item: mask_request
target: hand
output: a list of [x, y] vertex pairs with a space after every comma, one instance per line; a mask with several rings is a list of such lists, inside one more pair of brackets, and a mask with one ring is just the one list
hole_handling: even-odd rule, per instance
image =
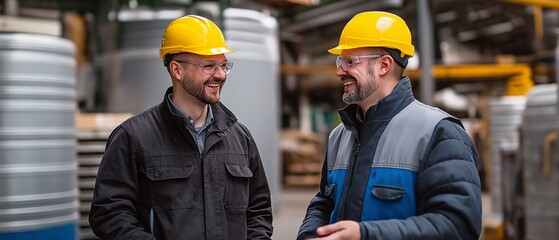
[[344, 221], [340, 221], [333, 224], [328, 225], [320, 227], [316, 230], [317, 234], [321, 236], [320, 238], [314, 238], [310, 240], [359, 240], [361, 236], [359, 223], [354, 221], [346, 220]]

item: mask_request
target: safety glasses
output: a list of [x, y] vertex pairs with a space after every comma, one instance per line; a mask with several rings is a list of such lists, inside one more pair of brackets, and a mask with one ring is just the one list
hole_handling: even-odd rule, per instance
[[337, 56], [336, 61], [336, 67], [338, 68], [342, 67], [342, 70], [346, 71], [348, 70], [355, 65], [356, 65], [366, 60], [369, 60], [378, 58], [384, 56], [382, 55], [376, 54], [374, 55], [353, 56], [348, 58], [340, 56]]
[[180, 63], [186, 63], [191, 64], [202, 69], [203, 72], [208, 75], [212, 75], [216, 73], [218, 67], [226, 74], [228, 74], [231, 70], [233, 66], [233, 63], [228, 61], [221, 62], [213, 61], [202, 61], [196, 62], [185, 60], [173, 60]]

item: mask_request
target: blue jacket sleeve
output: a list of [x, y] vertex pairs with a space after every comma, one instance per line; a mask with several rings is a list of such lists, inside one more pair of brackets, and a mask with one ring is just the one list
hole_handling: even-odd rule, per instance
[[462, 127], [458, 120], [447, 118], [437, 124], [427, 148], [417, 180], [417, 215], [403, 220], [388, 220], [360, 222], [361, 238], [363, 239], [479, 239], [482, 225], [481, 212], [482, 214], [480, 178], [476, 168], [479, 158], [476, 150], [471, 140]]
[[307, 212], [302, 224], [298, 232], [297, 240], [301, 240], [315, 237], [319, 237], [316, 233], [316, 229], [321, 226], [327, 225], [329, 223], [330, 219], [334, 206], [333, 200], [325, 195], [325, 188], [327, 184], [327, 162], [324, 160], [321, 179], [320, 186], [320, 192], [315, 195], [311, 201], [307, 210]]

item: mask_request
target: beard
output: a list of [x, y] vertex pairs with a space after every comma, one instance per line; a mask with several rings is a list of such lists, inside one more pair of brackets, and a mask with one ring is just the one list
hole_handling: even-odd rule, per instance
[[[183, 89], [188, 93], [194, 97], [199, 101], [205, 104], [214, 104], [220, 102], [221, 91], [225, 82], [225, 79], [221, 80], [212, 77], [202, 83], [195, 83], [189, 75], [186, 75], [181, 84]], [[219, 92], [215, 95], [210, 95], [206, 94], [205, 89], [206, 84], [219, 84]]]
[[354, 79], [355, 89], [348, 93], [344, 93], [342, 97], [343, 102], [347, 104], [357, 104], [365, 99], [375, 92], [378, 87], [378, 83], [376, 78], [375, 78], [372, 66], [370, 66], [367, 71], [367, 77], [364, 84], [362, 84], [356, 79], [352, 77]]

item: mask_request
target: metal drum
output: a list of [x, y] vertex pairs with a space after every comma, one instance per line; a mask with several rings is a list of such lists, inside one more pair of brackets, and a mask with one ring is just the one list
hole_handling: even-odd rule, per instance
[[115, 113], [126, 112], [139, 113], [159, 103], [163, 100], [163, 94], [172, 84], [170, 77], [159, 56], [159, 49], [161, 45], [161, 37], [166, 26], [172, 19], [156, 19], [152, 20], [137, 20], [120, 23], [122, 32], [121, 49], [105, 53], [102, 59], [103, 75], [103, 84], [102, 88], [104, 93], [106, 111]]
[[525, 107], [526, 97], [522, 96], [505, 96], [503, 97], [490, 99], [489, 104], [489, 124], [490, 152], [491, 156], [490, 161], [489, 172], [490, 176], [489, 183], [491, 195], [491, 208], [493, 213], [501, 214], [503, 211], [502, 201], [503, 202], [501, 187], [502, 186], [501, 155], [501, 146], [519, 146], [519, 127], [522, 120], [522, 114]]
[[78, 203], [77, 199], [78, 193], [76, 181], [76, 142], [74, 120], [76, 109], [75, 75], [76, 69], [74, 44], [68, 40], [51, 36], [15, 33], [1, 33], [0, 38], [0, 239], [55, 239], [59, 240], [76, 239], [77, 235]]
[[146, 47], [160, 47], [161, 43], [161, 38], [164, 30], [171, 20], [147, 20], [125, 21], [119, 23], [121, 33], [123, 33], [119, 44], [122, 49], [140, 49]]
[[280, 171], [281, 167], [279, 157], [279, 129], [280, 125], [279, 66], [279, 51], [278, 24], [274, 18], [253, 10], [233, 8], [229, 8], [224, 11], [224, 33], [228, 46], [235, 52], [227, 55], [228, 59], [235, 64], [229, 76], [223, 91], [222, 102], [235, 113], [239, 120], [249, 128], [258, 146], [269, 182], [274, 207], [279, 199], [281, 178]]
[[161, 46], [161, 39], [166, 26], [174, 19], [186, 15], [186, 9], [171, 9], [121, 9], [118, 14], [118, 32], [117, 43], [118, 49], [104, 52], [102, 58], [102, 84], [100, 88], [103, 95], [101, 97], [103, 101], [102, 110], [107, 112], [118, 113], [126, 112], [131, 113], [139, 113], [153, 106], [162, 102], [164, 93], [172, 84], [171, 79], [159, 56], [159, 50]]
[[559, 169], [557, 135], [557, 125], [559, 121], [557, 110], [557, 84], [543, 84], [534, 86], [529, 94], [523, 116], [522, 133], [523, 170], [524, 184], [524, 208], [526, 228], [526, 239], [531, 239], [535, 240], [544, 239], [556, 239], [559, 234], [559, 208], [556, 206], [559, 201]]

